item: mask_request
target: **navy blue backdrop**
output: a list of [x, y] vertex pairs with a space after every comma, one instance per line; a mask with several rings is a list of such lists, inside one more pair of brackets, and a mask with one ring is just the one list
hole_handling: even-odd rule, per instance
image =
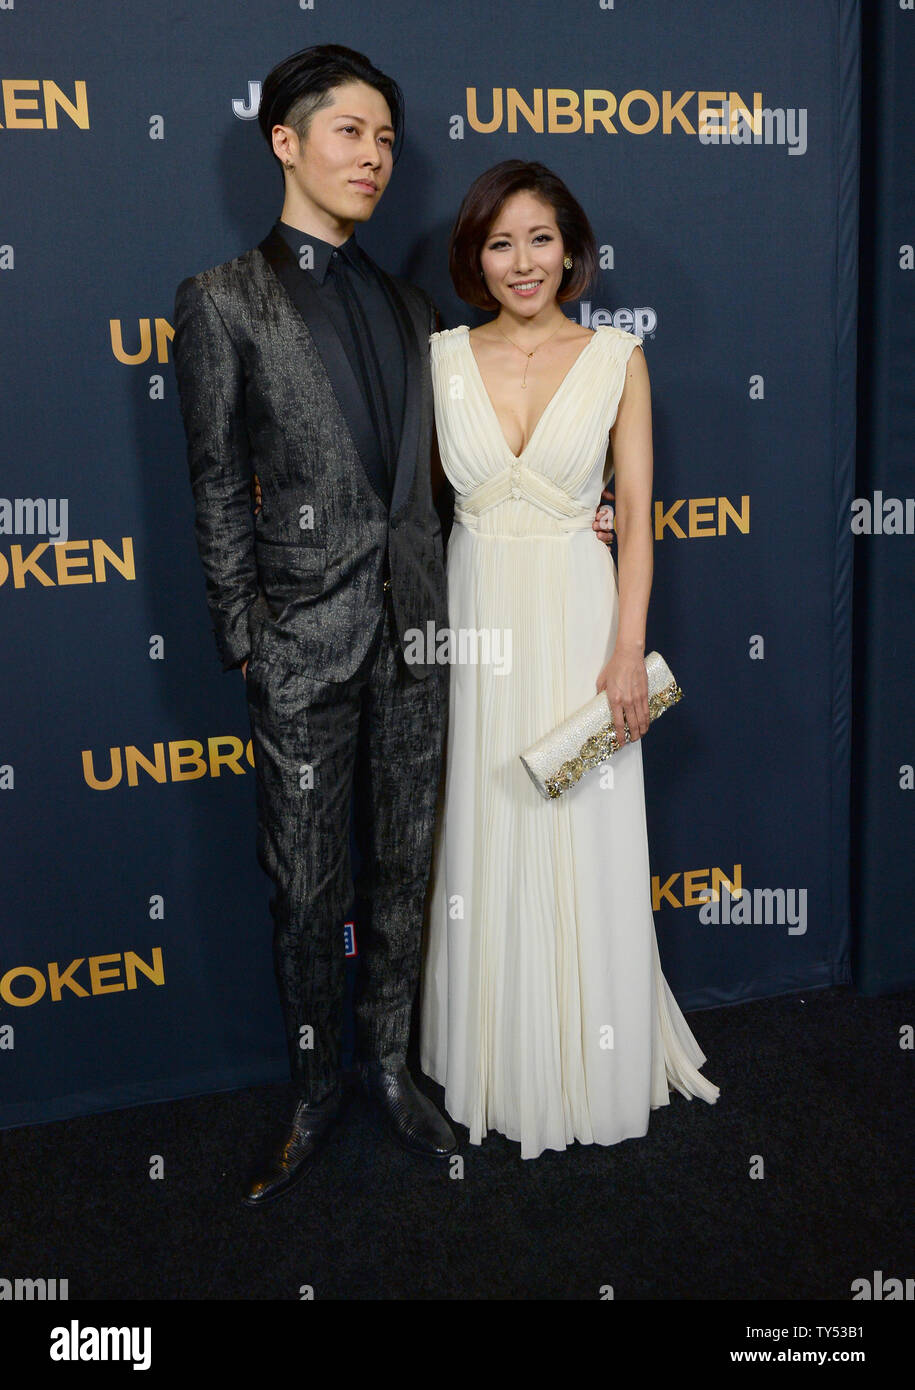
[[[602, 254], [592, 293], [566, 310], [586, 323], [612, 322], [643, 334], [654, 399], [656, 552], [648, 641], [671, 661], [686, 698], [645, 740], [648, 817], [660, 948], [666, 975], [686, 1010], [850, 980], [849, 793], [859, 127], [859, 7], [855, 0], [696, 0], [602, 3], [415, 6], [407, 0], [227, 5], [224, 0], [162, 0], [154, 6], [7, 3], [0, 6], [2, 64], [0, 262], [4, 404], [0, 538], [2, 917], [0, 940], [0, 1127], [286, 1077], [286, 1056], [271, 964], [268, 886], [254, 859], [254, 792], [242, 677], [221, 674], [204, 601], [170, 349], [173, 294], [179, 280], [258, 243], [279, 211], [282, 185], [255, 121], [259, 82], [279, 58], [314, 41], [356, 46], [401, 82], [407, 101], [406, 144], [380, 208], [359, 237], [383, 266], [426, 287], [448, 326], [479, 319], [456, 299], [447, 276], [446, 241], [460, 198], [475, 175], [507, 155], [539, 159], [558, 171], [587, 207]], [[704, 890], [749, 890], [751, 921], [708, 920]]]
[[856, 984], [868, 995], [884, 992], [915, 982], [915, 755], [911, 746], [915, 721], [915, 392], [915, 191], [911, 134], [915, 120], [915, 9], [910, 0], [883, 0], [868, 10], [864, 27], [863, 71], [870, 98], [863, 106], [859, 379], [861, 405], [859, 467], [854, 524], [855, 570], [855, 649], [852, 880], [856, 950], [853, 957]]

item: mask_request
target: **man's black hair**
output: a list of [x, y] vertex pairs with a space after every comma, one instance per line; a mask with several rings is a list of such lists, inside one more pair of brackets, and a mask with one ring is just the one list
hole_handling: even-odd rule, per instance
[[272, 128], [278, 124], [291, 126], [303, 140], [314, 113], [332, 103], [334, 89], [346, 83], [360, 81], [376, 89], [385, 98], [391, 113], [391, 122], [395, 132], [394, 155], [395, 161], [402, 139], [404, 120], [403, 94], [397, 83], [374, 66], [363, 54], [342, 45], [327, 44], [308, 47], [286, 58], [272, 69], [263, 83], [258, 119], [261, 130], [272, 152]]

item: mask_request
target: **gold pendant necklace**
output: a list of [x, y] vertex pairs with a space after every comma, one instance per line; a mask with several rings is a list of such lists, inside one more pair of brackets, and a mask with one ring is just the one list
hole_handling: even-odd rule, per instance
[[521, 385], [522, 389], [526, 389], [526, 378], [529, 362], [532, 357], [537, 350], [558, 333], [566, 321], [565, 315], [563, 315], [563, 322], [546, 338], [530, 352], [522, 348], [506, 335], [496, 323], [494, 325], [500, 333], [509, 343], [526, 356], [527, 360], [525, 364]]

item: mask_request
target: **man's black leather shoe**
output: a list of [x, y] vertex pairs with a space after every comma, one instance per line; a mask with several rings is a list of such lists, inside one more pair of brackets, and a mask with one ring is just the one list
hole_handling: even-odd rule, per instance
[[398, 1144], [410, 1153], [436, 1158], [445, 1158], [456, 1152], [458, 1147], [454, 1133], [430, 1100], [417, 1089], [405, 1064], [392, 1071], [385, 1071], [378, 1063], [362, 1064], [361, 1071], [364, 1089], [382, 1113], [388, 1131]]
[[288, 1133], [284, 1141], [252, 1179], [243, 1200], [248, 1207], [260, 1207], [289, 1191], [304, 1175], [311, 1166], [318, 1151], [339, 1119], [342, 1108], [342, 1088], [339, 1081], [334, 1091], [320, 1103], [309, 1105], [301, 1099], [297, 1104]]

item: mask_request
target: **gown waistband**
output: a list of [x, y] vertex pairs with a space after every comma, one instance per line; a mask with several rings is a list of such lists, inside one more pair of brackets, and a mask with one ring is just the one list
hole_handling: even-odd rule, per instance
[[587, 509], [542, 474], [517, 461], [467, 493], [456, 495], [454, 515], [457, 521], [469, 529], [476, 530], [481, 515], [506, 501], [524, 499], [556, 520], [564, 532], [590, 528], [594, 517], [594, 509]]

